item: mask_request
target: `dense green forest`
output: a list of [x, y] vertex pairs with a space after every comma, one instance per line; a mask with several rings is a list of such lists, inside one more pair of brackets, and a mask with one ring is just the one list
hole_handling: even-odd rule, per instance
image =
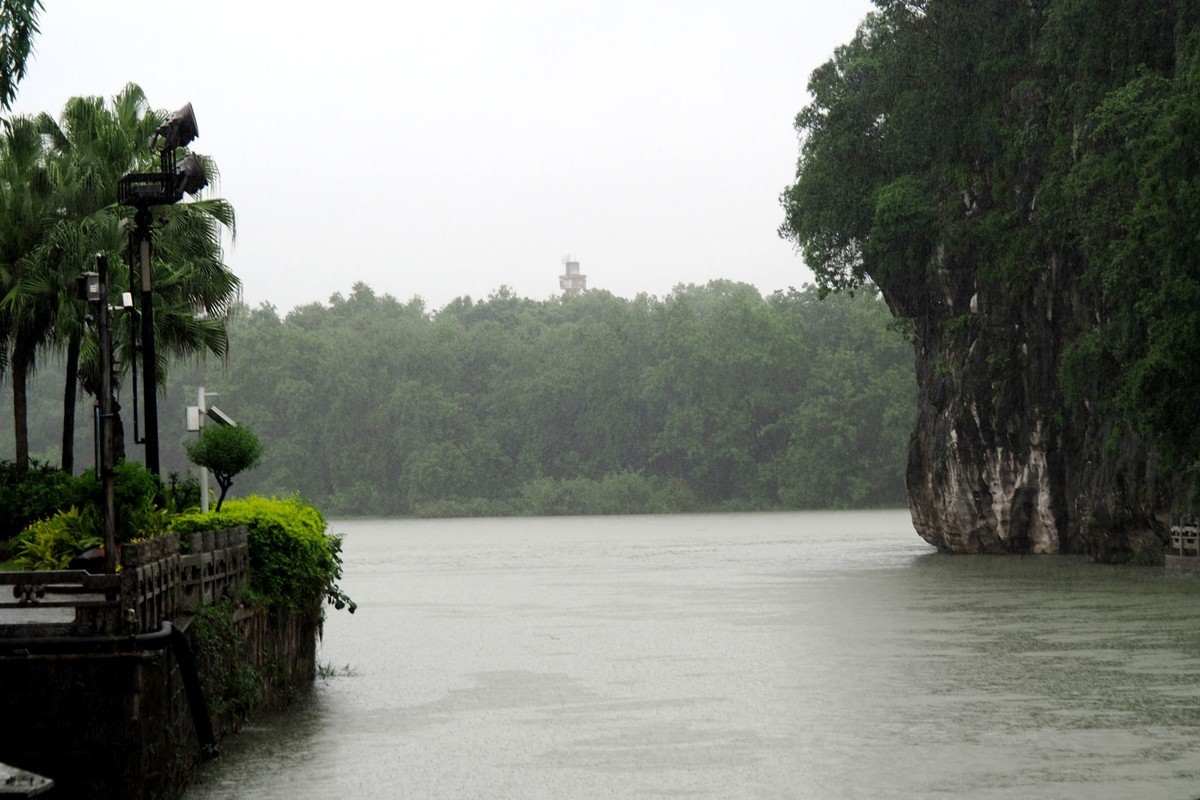
[[[404, 303], [359, 284], [350, 294], [281, 314], [269, 306], [235, 308], [229, 322], [228, 358], [174, 367], [160, 403], [163, 471], [195, 474], [183, 455], [185, 405], [195, 405], [198, 385], [221, 394], [209, 401], [252, 429], [266, 445], [259, 468], [237, 478], [232, 493], [300, 494], [334, 514], [408, 514], [603, 513], [730, 509], [856, 507], [904, 504], [903, 473], [915, 393], [910, 345], [892, 329], [886, 306], [870, 292], [821, 300], [814, 289], [762, 296], [750, 285], [716, 280], [705, 286], [680, 287], [667, 297], [624, 299], [599, 290], [537, 302], [501, 289], [482, 301], [461, 298], [433, 313], [417, 299]], [[35, 377], [30, 427], [34, 456], [56, 463], [62, 372], [48, 360]], [[81, 425], [80, 463], [89, 466], [90, 430]], [[12, 447], [7, 431], [0, 446]]]

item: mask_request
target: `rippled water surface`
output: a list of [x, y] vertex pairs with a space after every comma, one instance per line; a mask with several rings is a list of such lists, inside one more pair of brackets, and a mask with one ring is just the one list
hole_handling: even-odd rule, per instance
[[286, 712], [256, 721], [201, 770], [186, 800], [209, 798], [872, 798], [1200, 798], [1200, 580], [1070, 558], [955, 557], [936, 554], [915, 535], [905, 511], [607, 518], [337, 522], [330, 527], [345, 534], [345, 589], [360, 603], [358, 614], [331, 613], [318, 659], [337, 671]]

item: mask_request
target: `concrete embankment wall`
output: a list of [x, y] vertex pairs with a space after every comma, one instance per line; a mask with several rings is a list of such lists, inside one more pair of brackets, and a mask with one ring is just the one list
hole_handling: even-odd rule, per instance
[[[105, 606], [77, 610], [75, 620], [61, 625], [0, 625], [0, 761], [54, 779], [55, 789], [39, 797], [137, 800], [181, 797], [203, 752], [193, 705], [189, 700], [180, 657], [158, 634], [148, 633], [153, 615], [143, 613], [148, 595], [184, 598], [189, 593], [207, 601], [219, 600], [222, 590], [212, 591], [212, 579], [221, 571], [212, 564], [245, 562], [219, 551], [244, 545], [244, 535], [207, 550], [202, 569], [192, 572], [205, 586], [171, 587], [171, 579], [125, 581], [125, 589], [137, 585], [140, 598], [113, 594], [120, 614]], [[308, 615], [229, 605], [236, 654], [195, 646], [191, 607], [162, 607], [165, 618], [192, 639], [197, 671], [208, 695], [218, 694], [222, 675], [250, 664], [257, 682], [251, 702], [254, 708], [272, 704], [308, 687], [314, 677], [319, 608]], [[180, 575], [186, 581], [189, 569], [159, 569], [158, 562], [177, 563], [178, 547], [169, 543], [139, 554], [135, 548], [123, 562], [125, 575]], [[237, 710], [223, 706], [220, 697], [207, 697], [209, 725], [219, 734], [232, 728]], [[97, 633], [93, 614], [120, 621], [121, 630]], [[241, 578], [223, 579], [229, 586], [238, 586]]]
[[0, 748], [5, 761], [50, 778], [56, 786], [47, 796], [57, 798], [170, 798], [180, 796], [200, 751], [176, 664], [169, 651], [110, 654], [0, 656], [0, 734]]

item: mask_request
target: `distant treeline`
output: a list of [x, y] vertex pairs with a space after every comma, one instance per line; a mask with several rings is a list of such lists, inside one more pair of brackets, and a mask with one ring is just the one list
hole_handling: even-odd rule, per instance
[[[230, 323], [228, 362], [175, 368], [160, 407], [163, 470], [194, 474], [183, 453], [184, 406], [196, 404], [197, 385], [221, 393], [210, 401], [255, 432], [266, 446], [260, 467], [236, 480], [233, 493], [299, 494], [333, 515], [464, 515], [651, 512], [708, 509], [830, 508], [901, 505], [905, 502], [904, 469], [915, 394], [911, 347], [892, 329], [886, 306], [868, 293], [820, 299], [813, 288], [763, 297], [749, 285], [719, 281], [680, 288], [665, 298], [622, 299], [600, 290], [543, 302], [519, 298], [503, 288], [480, 302], [463, 297], [432, 313], [417, 298], [406, 304], [357, 284], [349, 296], [297, 308], [282, 318], [270, 306], [237, 309]], [[51, 460], [61, 407], [52, 390], [33, 399], [34, 416], [51, 422], [32, 426], [34, 452]], [[91, 435], [86, 425], [80, 460], [87, 466]]]

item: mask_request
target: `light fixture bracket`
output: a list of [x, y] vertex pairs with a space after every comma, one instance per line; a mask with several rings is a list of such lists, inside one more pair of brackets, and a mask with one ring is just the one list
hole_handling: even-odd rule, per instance
[[170, 205], [179, 201], [183, 195], [182, 179], [174, 171], [154, 173], [130, 173], [123, 177], [118, 184], [118, 203], [123, 206], [138, 208], [146, 208], [162, 205]]

